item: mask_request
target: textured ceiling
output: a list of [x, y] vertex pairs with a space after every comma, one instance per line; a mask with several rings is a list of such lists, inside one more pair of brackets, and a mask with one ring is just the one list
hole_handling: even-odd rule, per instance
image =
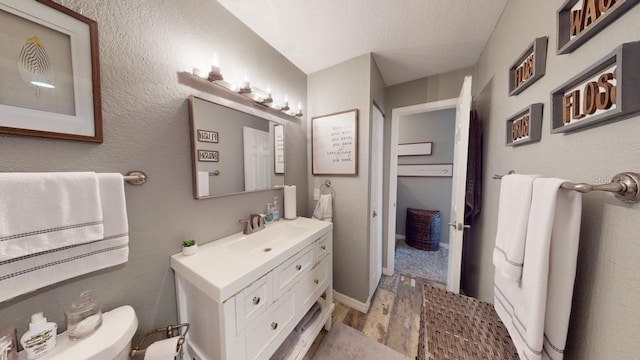
[[474, 65], [477, 61], [500, 15], [508, 0], [217, 0], [227, 9], [303, 71], [309, 74], [369, 52], [373, 53], [386, 84], [392, 85]]

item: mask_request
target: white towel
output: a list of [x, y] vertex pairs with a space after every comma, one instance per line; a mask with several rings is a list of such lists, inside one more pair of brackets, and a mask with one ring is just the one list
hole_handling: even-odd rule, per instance
[[317, 203], [312, 217], [316, 219], [323, 220], [323, 221], [332, 222], [332, 194], [323, 194]]
[[493, 255], [493, 263], [496, 267], [496, 271], [506, 278], [515, 281], [519, 281], [521, 277], [524, 259], [526, 234], [532, 195], [532, 186], [534, 179], [541, 175], [530, 175], [512, 174], [503, 177], [501, 183], [496, 239]]
[[[123, 178], [121, 174], [97, 174], [104, 221], [104, 236], [97, 240], [68, 246], [8, 260], [0, 261], [0, 301], [4, 301], [20, 295], [61, 281], [126, 262], [128, 258], [128, 227]], [[33, 204], [22, 204], [28, 207], [33, 208]]]
[[566, 342], [572, 299], [577, 259], [581, 213], [581, 195], [575, 191], [558, 189], [565, 180], [550, 178], [540, 178], [534, 180], [532, 201], [527, 233], [524, 265], [521, 282], [515, 282], [504, 278], [500, 272], [495, 272], [494, 300], [496, 311], [506, 326], [521, 358], [530, 360], [545, 359], [562, 360]]
[[103, 217], [96, 173], [84, 173], [0, 173], [0, 261], [7, 260], [62, 247], [103, 238]]

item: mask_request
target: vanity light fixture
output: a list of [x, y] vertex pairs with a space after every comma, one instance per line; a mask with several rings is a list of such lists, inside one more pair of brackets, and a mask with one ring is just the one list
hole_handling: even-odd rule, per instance
[[259, 102], [264, 105], [270, 104], [273, 103], [272, 93], [270, 85], [268, 85], [266, 90], [265, 95]]
[[238, 92], [241, 94], [248, 94], [252, 93], [252, 91], [249, 80], [247, 75], [245, 73], [244, 79], [240, 88]]
[[285, 95], [282, 107], [279, 109], [284, 112], [285, 112], [289, 110], [290, 109], [288, 103], [288, 94], [285, 94]]
[[299, 101], [297, 107], [297, 111], [294, 115], [294, 116], [301, 117], [303, 116], [302, 109], [302, 103], [300, 102]]
[[219, 81], [225, 79], [222, 75], [220, 70], [219, 59], [217, 55], [217, 53], [214, 53], [212, 60], [211, 70], [210, 71], [207, 79], [210, 81]]

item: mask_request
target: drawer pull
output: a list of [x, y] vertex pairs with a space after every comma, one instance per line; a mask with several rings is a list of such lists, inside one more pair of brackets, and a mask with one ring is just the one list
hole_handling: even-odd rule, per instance
[[261, 299], [260, 297], [254, 297], [253, 300], [253, 304], [257, 305], [258, 304], [260, 303]]
[[297, 271], [301, 270], [302, 266], [300, 265], [296, 265], [296, 270], [299, 270]]
[[326, 250], [326, 246], [324, 245], [322, 245], [321, 248], [323, 251]]
[[319, 284], [319, 280], [317, 279], [315, 279], [314, 282], [316, 285]]
[[274, 330], [276, 330], [278, 326], [278, 323], [274, 322], [271, 323], [271, 328]]

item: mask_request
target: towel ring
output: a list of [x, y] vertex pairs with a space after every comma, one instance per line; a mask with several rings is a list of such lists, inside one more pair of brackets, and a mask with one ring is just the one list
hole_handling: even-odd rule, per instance
[[[335, 191], [333, 188], [330, 180], [326, 180], [320, 187], [320, 192], [322, 195], [326, 195], [329, 194], [333, 196], [331, 197], [335, 197]], [[330, 192], [329, 193], [325, 193], [324, 191], [326, 190]]]

